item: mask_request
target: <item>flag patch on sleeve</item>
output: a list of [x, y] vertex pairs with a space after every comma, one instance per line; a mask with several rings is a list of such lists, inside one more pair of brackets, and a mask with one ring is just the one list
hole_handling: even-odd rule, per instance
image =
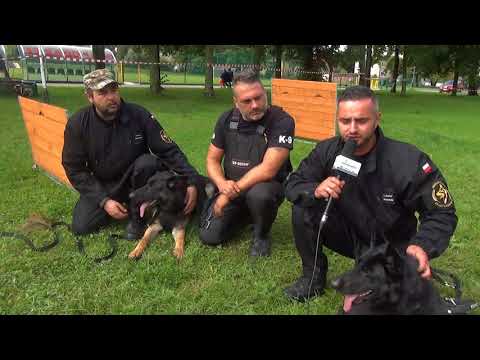
[[432, 168], [428, 162], [426, 162], [422, 167], [422, 169], [425, 174], [429, 174], [432, 170]]

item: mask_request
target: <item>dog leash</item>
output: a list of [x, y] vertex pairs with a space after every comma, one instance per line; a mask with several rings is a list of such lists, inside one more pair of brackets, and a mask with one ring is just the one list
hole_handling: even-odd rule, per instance
[[[470, 311], [471, 311], [480, 306], [480, 303], [470, 300], [462, 300], [461, 282], [457, 276], [452, 273], [442, 270], [431, 267], [432, 277], [434, 279], [446, 287], [453, 288], [455, 291], [455, 297], [445, 297], [442, 299], [446, 302], [447, 310], [446, 310], [448, 314], [465, 314]], [[449, 277], [452, 279], [453, 283], [448, 283], [441, 275]]]
[[[55, 222], [51, 224], [36, 223], [36, 225], [52, 231], [53, 235], [53, 240], [47, 244], [39, 247], [34, 244], [33, 241], [23, 234], [12, 232], [0, 232], [0, 237], [9, 238], [13, 238], [21, 240], [32, 250], [38, 252], [45, 252], [53, 248], [60, 243], [61, 236], [55, 229], [60, 226], [66, 226], [71, 233], [71, 225], [64, 222]], [[110, 252], [104, 256], [93, 258], [93, 262], [98, 263], [108, 260], [114, 257], [117, 252], [117, 239], [125, 239], [125, 237], [118, 234], [112, 234], [108, 237], [107, 241], [110, 247]], [[76, 245], [79, 252], [84, 256], [88, 257], [85, 251], [85, 247], [82, 239], [78, 236], [74, 236]]]

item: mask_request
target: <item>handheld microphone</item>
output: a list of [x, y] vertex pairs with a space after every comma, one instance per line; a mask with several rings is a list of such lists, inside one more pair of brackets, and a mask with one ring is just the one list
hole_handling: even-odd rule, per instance
[[[345, 173], [351, 176], [357, 177], [360, 170], [362, 164], [358, 162], [351, 159], [356, 149], [357, 145], [355, 141], [351, 139], [346, 141], [341, 153], [336, 158], [334, 164], [332, 168], [334, 171], [336, 177], [341, 180], [345, 177]], [[328, 214], [332, 201], [332, 196], [328, 196], [328, 202], [321, 219], [320, 230], [328, 218]]]
[[[360, 172], [361, 163], [353, 160], [351, 158], [355, 151], [357, 146], [356, 142], [350, 139], [346, 141], [346, 142], [342, 150], [341, 154], [336, 157], [334, 164], [332, 168], [334, 171], [335, 175], [339, 180], [347, 174], [351, 176], [358, 176], [359, 170]], [[307, 297], [310, 297], [314, 276], [316, 272], [318, 250], [320, 241], [320, 234], [322, 229], [328, 218], [328, 214], [333, 198], [329, 195], [328, 202], [322, 216], [319, 226], [317, 237], [313, 271], [309, 286], [308, 293]]]

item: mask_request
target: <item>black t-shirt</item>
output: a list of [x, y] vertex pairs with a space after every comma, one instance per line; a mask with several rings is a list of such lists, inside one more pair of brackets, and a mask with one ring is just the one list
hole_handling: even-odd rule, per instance
[[[276, 147], [286, 148], [292, 151], [293, 147], [295, 124], [294, 119], [286, 112], [277, 107], [274, 113], [275, 115], [267, 125], [265, 120], [266, 116], [257, 121], [245, 121], [240, 115], [240, 120], [238, 126], [238, 131], [242, 133], [255, 133], [258, 126], [259, 125], [265, 126], [265, 133], [267, 140], [267, 148]], [[223, 149], [225, 148], [225, 132], [229, 125], [230, 116], [224, 116], [225, 112], [217, 121], [212, 138], [211, 143], [217, 147]], [[274, 111], [271, 107], [266, 111]]]

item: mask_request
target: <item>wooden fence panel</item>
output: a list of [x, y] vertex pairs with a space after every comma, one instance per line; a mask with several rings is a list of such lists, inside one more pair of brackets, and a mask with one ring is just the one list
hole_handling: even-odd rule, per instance
[[298, 137], [318, 141], [335, 136], [336, 129], [335, 127], [337, 90], [336, 83], [293, 80], [281, 79], [272, 79], [272, 104], [280, 106], [291, 115], [295, 120], [295, 136]]
[[38, 166], [44, 171], [66, 185], [71, 186], [61, 163], [64, 138], [64, 130], [68, 119], [66, 110], [62, 108], [43, 103], [27, 98], [19, 96], [18, 100], [30, 143], [34, 162]]

